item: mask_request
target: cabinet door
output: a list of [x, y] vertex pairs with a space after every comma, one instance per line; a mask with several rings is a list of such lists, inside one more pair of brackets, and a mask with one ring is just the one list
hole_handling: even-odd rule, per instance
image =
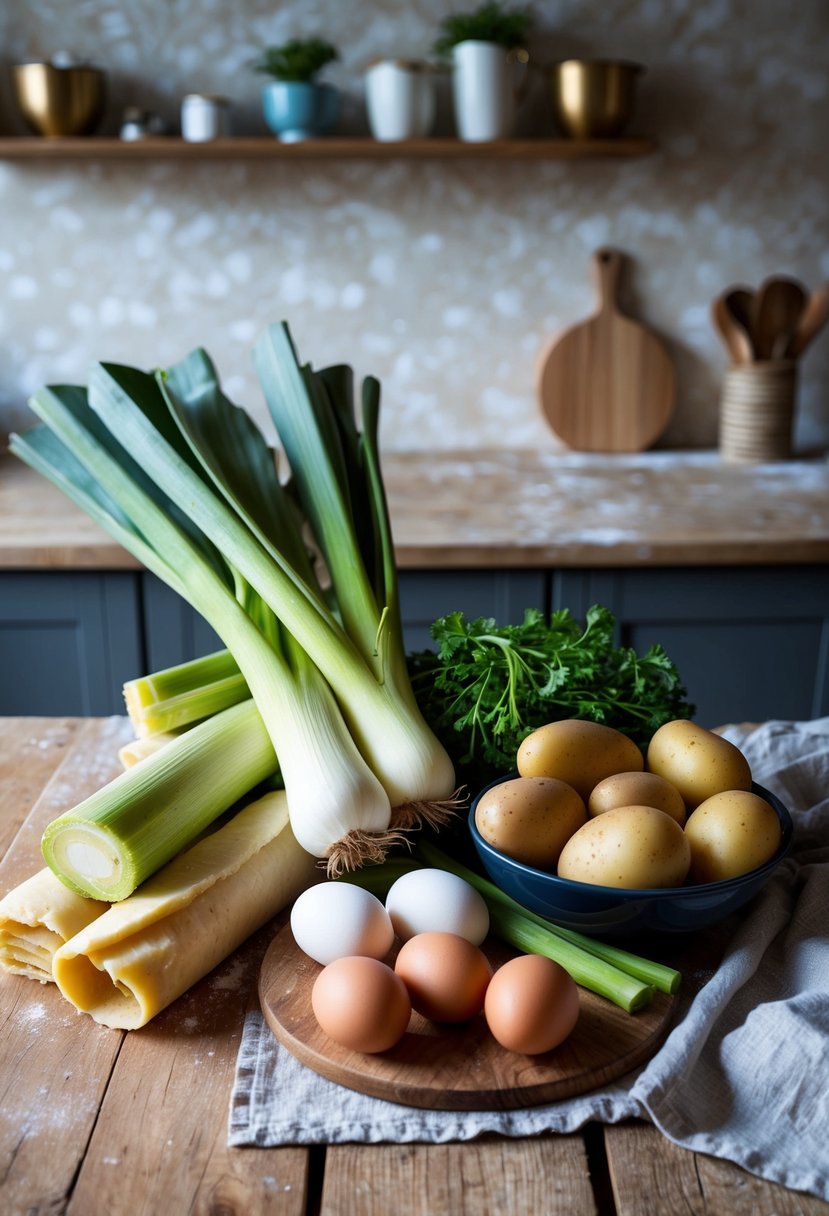
[[46, 571], [3, 573], [0, 584], [0, 715], [103, 715], [124, 713], [122, 683], [138, 674], [143, 663], [140, 633], [138, 574], [115, 572], [98, 573]]
[[595, 601], [607, 605], [617, 616], [618, 640], [640, 652], [656, 641], [662, 644], [679, 669], [700, 723], [711, 727], [725, 722], [776, 719], [808, 719], [829, 713], [829, 570], [823, 567], [784, 567], [687, 568], [561, 572], [553, 577], [553, 603], [581, 614]]
[[434, 620], [453, 611], [462, 610], [470, 620], [480, 616], [494, 617], [498, 625], [519, 622], [528, 607], [544, 609], [546, 600], [546, 574], [540, 571], [506, 570], [480, 571], [406, 571], [400, 573], [401, 612], [406, 650], [430, 649], [433, 645], [429, 628]]
[[222, 641], [200, 615], [183, 599], [153, 575], [143, 574], [142, 589], [147, 673], [157, 671], [223, 648]]

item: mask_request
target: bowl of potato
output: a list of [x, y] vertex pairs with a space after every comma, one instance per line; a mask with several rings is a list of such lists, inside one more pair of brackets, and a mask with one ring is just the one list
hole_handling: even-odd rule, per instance
[[483, 869], [498, 887], [532, 911], [565, 927], [607, 938], [645, 932], [685, 933], [716, 924], [755, 897], [790, 848], [793, 826], [788, 810], [773, 793], [754, 782], [746, 758], [730, 741], [686, 719], [664, 724], [653, 736], [645, 753], [613, 728], [571, 718], [546, 725], [528, 735], [519, 748], [516, 771], [491, 781], [472, 801], [468, 827]]

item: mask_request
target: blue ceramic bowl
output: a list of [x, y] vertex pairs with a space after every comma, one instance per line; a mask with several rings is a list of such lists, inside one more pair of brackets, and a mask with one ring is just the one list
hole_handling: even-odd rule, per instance
[[757, 894], [791, 846], [793, 826], [789, 812], [775, 795], [755, 783], [752, 789], [773, 807], [780, 821], [782, 832], [781, 845], [773, 857], [762, 866], [738, 877], [707, 884], [666, 889], [621, 889], [567, 880], [509, 858], [484, 840], [475, 826], [475, 814], [478, 801], [487, 790], [518, 775], [513, 773], [492, 782], [478, 794], [471, 806], [468, 820], [470, 833], [481, 862], [489, 878], [502, 890], [528, 909], [558, 924], [585, 934], [608, 938], [646, 932], [684, 933], [701, 929], [721, 921]]

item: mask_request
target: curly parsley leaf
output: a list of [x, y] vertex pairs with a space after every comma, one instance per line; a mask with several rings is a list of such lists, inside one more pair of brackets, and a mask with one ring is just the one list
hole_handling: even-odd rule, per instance
[[518, 747], [525, 736], [545, 723], [566, 718], [583, 718], [614, 727], [645, 748], [654, 731], [665, 722], [694, 714], [676, 668], [662, 646], [652, 645], [643, 655], [615, 643], [616, 622], [611, 610], [597, 604], [588, 609], [583, 626], [564, 608], [547, 616], [536, 609], [526, 609], [522, 623], [498, 626], [493, 618], [467, 619], [462, 612], [451, 612], [432, 623], [435, 648], [408, 655], [413, 687], [425, 717], [450, 754], [460, 775], [471, 783], [481, 784], [496, 774], [513, 770]]

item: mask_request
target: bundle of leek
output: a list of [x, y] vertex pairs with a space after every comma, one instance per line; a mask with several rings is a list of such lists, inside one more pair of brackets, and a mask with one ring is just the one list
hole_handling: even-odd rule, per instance
[[[451, 800], [455, 778], [451, 763], [417, 708], [408, 679], [399, 610], [395, 560], [379, 462], [379, 385], [369, 378], [362, 387], [362, 432], [357, 430], [350, 368], [315, 371], [297, 360], [286, 325], [270, 326], [254, 351], [257, 372], [291, 468], [292, 482], [281, 484], [272, 452], [248, 415], [225, 398], [209, 357], [200, 349], [169, 370], [152, 375], [119, 365], [96, 364], [87, 387], [50, 387], [36, 393], [30, 404], [44, 425], [11, 437], [10, 450], [54, 482], [151, 571], [191, 603], [223, 640], [261, 716], [279, 761], [295, 837], [308, 852], [327, 859], [330, 874], [382, 857], [391, 842], [420, 817], [439, 818]], [[309, 549], [305, 533], [309, 523], [314, 540]]]

